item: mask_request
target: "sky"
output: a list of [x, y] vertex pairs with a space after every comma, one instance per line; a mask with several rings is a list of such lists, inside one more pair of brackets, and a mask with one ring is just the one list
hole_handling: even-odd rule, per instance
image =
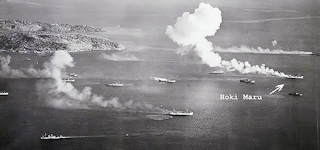
[[[93, 0], [89, 1], [85, 0], [27, 0], [1, 0], [1, 12], [6, 11], [4, 3], [9, 3], [13, 6], [17, 6], [24, 7], [27, 12], [29, 8], [37, 9], [41, 9], [44, 11], [53, 11], [60, 8], [67, 8], [71, 11], [104, 11], [108, 10], [113, 11], [124, 12], [128, 9], [136, 8], [149, 9], [151, 11], [164, 10], [168, 10], [177, 9], [177, 7], [186, 7], [195, 8], [199, 3], [204, 2], [209, 3], [214, 6], [219, 7], [249, 8], [252, 9], [293, 9], [301, 11], [312, 14], [320, 14], [320, 0], [227, 0], [229, 1], [221, 0], [163, 0], [159, 1], [141, 0], [119, 0], [115, 1], [111, 0]], [[19, 11], [24, 12], [21, 10], [16, 10], [20, 7], [16, 7], [17, 9], [12, 8], [8, 13], [14, 11]]]
[[[87, 18], [89, 22], [93, 14], [118, 14], [118, 18], [130, 20], [131, 15], [147, 15], [146, 13], [154, 14], [159, 13], [176, 18], [179, 15], [184, 12], [192, 12], [202, 2], [208, 3], [215, 7], [221, 8], [223, 11], [223, 8], [245, 9], [262, 10], [285, 10], [296, 11], [305, 16], [320, 16], [320, 0], [227, 0], [229, 1], [221, 0], [163, 0], [159, 1], [141, 0], [119, 0], [115, 1], [111, 0], [54, 0], [0, 0], [0, 19], [19, 19], [45, 21], [64, 22], [66, 21], [61, 19], [66, 15], [73, 15], [75, 16], [84, 15], [83, 18]], [[236, 9], [234, 13], [239, 13]], [[257, 19], [255, 18], [247, 18], [250, 19]]]
[[[300, 43], [304, 46], [312, 45], [310, 43], [316, 43], [320, 31], [318, 27], [319, 19], [307, 20], [303, 20], [295, 22], [287, 21], [288, 22], [270, 21], [254, 24], [249, 22], [279, 18], [292, 18], [314, 16], [320, 16], [320, 0], [224, 0], [163, 0], [159, 1], [143, 0], [119, 0], [115, 1], [111, 0], [36, 0], [0, 0], [0, 19], [18, 19], [60, 23], [79, 24], [84, 24], [96, 27], [115, 27], [120, 26], [126, 28], [134, 28], [148, 31], [148, 33], [158, 33], [163, 36], [167, 26], [174, 24], [179, 17], [185, 12], [193, 12], [202, 1], [210, 4], [214, 7], [218, 7], [222, 12], [223, 23], [220, 30], [217, 32], [219, 39], [212, 38], [219, 46], [227, 44], [239, 46], [243, 44], [255, 47], [262, 45], [272, 46], [271, 42], [277, 39], [279, 47], [282, 39], [284, 45], [296, 45], [294, 43], [298, 43], [294, 50], [316, 49], [313, 47], [302, 47]], [[298, 41], [304, 36], [304, 41]], [[243, 22], [238, 25], [237, 22]], [[160, 40], [169, 40], [164, 38]], [[287, 47], [280, 48], [287, 49]]]

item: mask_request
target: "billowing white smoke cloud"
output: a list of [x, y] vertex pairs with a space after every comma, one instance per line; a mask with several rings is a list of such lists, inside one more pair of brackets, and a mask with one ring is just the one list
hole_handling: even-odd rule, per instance
[[194, 13], [190, 14], [189, 12], [185, 12], [182, 16], [178, 18], [176, 24], [173, 26], [168, 26], [165, 33], [170, 37], [173, 41], [182, 46], [195, 46], [193, 48], [202, 59], [203, 63], [207, 64], [211, 67], [215, 67], [220, 66], [221, 58], [220, 56], [212, 51], [213, 47], [211, 42], [206, 39], [207, 36], [213, 36], [220, 27], [222, 21], [221, 12], [218, 8], [214, 8], [209, 4], [201, 3]]
[[11, 60], [11, 56], [4, 57], [0, 56], [1, 67], [0, 74], [1, 77], [18, 78], [26, 78], [33, 77], [48, 78], [43, 80], [39, 80], [36, 85], [37, 90], [39, 94], [39, 99], [45, 99], [48, 105], [57, 108], [65, 108], [63, 109], [73, 108], [77, 109], [95, 107], [111, 107], [119, 109], [139, 110], [143, 111], [156, 112], [161, 112], [163, 113], [168, 111], [161, 108], [152, 106], [151, 104], [144, 104], [137, 101], [130, 100], [126, 102], [122, 102], [116, 97], [106, 100], [105, 100], [103, 96], [92, 93], [92, 87], [84, 87], [81, 91], [77, 89], [70, 83], [62, 80], [62, 72], [68, 67], [74, 67], [73, 57], [66, 51], [56, 51], [50, 59], [42, 65], [44, 69], [36, 69], [31, 66], [28, 68], [16, 69], [12, 69], [9, 65]]
[[45, 69], [42, 71], [36, 71], [34, 72], [49, 72], [48, 76], [54, 80], [48, 80], [42, 81], [37, 83], [37, 89], [41, 91], [49, 91], [45, 95], [47, 102], [51, 105], [58, 108], [68, 108], [72, 107], [76, 108], [83, 107], [87, 107], [90, 101], [98, 101], [95, 99], [103, 99], [103, 97], [92, 93], [90, 87], [86, 87], [81, 91], [78, 90], [70, 83], [63, 81], [61, 77], [62, 75], [62, 71], [69, 67], [73, 67], [74, 65], [72, 56], [68, 52], [64, 51], [56, 51], [51, 58], [49, 62], [44, 63]]
[[103, 96], [92, 93], [92, 87], [84, 87], [81, 91], [75, 88], [71, 83], [63, 81], [61, 77], [62, 77], [62, 71], [69, 67], [73, 67], [74, 65], [72, 56], [68, 52], [64, 51], [56, 51], [50, 60], [50, 61], [45, 63], [45, 69], [37, 72], [49, 72], [50, 77], [52, 80], [48, 79], [44, 80], [40, 80], [37, 84], [37, 90], [41, 93], [43, 93], [39, 96], [45, 98], [48, 104], [56, 108], [87, 108], [99, 106], [100, 107], [111, 107], [119, 109], [130, 109], [136, 110], [140, 109], [146, 111], [150, 111], [163, 112], [166, 111], [160, 108], [156, 107], [149, 104], [144, 104], [131, 100], [124, 102], [120, 102], [118, 98], [116, 97], [106, 100], [105, 100]]
[[221, 62], [223, 66], [227, 68], [227, 70], [232, 71], [236, 70], [243, 74], [251, 73], [255, 73], [267, 75], [272, 75], [281, 77], [285, 77], [288, 76], [284, 74], [284, 73], [276, 71], [267, 67], [263, 64], [260, 66], [257, 65], [253, 66], [247, 61], [245, 62], [238, 61], [235, 59], [230, 60], [232, 61], [226, 61], [224, 60]]
[[231, 61], [226, 61], [221, 59], [220, 55], [214, 52], [214, 48], [211, 43], [205, 38], [208, 36], [213, 36], [220, 27], [222, 21], [221, 12], [218, 8], [214, 8], [209, 4], [201, 3], [194, 13], [190, 14], [189, 12], [185, 12], [182, 16], [178, 18], [176, 24], [173, 26], [168, 26], [165, 33], [176, 43], [184, 48], [179, 48], [180, 54], [184, 54], [191, 50], [196, 51], [198, 55], [202, 58], [202, 62], [206, 64], [211, 67], [224, 67], [228, 69], [226, 70], [232, 71], [236, 70], [243, 74], [248, 73], [254, 73], [270, 75], [274, 75], [284, 77], [288, 76], [283, 73], [278, 72], [268, 68], [263, 65], [259, 66], [253, 66], [247, 62], [244, 63], [235, 59]]
[[16, 69], [12, 69], [9, 65], [11, 61], [11, 56], [7, 55], [9, 56], [4, 57], [0, 56], [1, 69], [0, 72], [0, 77], [11, 78], [34, 78], [36, 77], [47, 78], [51, 76], [51, 71], [52, 65], [49, 63], [44, 63], [44, 68], [46, 68], [42, 70], [33, 68], [32, 64], [29, 68]]
[[5, 57], [0, 56], [1, 69], [0, 72], [0, 77], [26, 77], [26, 76], [22, 71], [14, 69], [10, 69], [12, 68], [9, 66], [11, 60], [11, 56], [8, 55]]

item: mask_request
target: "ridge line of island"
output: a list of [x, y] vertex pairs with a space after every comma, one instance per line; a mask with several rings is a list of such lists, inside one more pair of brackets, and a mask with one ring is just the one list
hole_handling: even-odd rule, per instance
[[108, 31], [101, 28], [97, 28], [85, 25], [75, 25], [52, 23], [48, 23], [36, 21], [18, 20], [0, 20], [0, 49], [10, 52], [31, 53], [54, 52], [58, 50], [65, 50], [69, 52], [89, 51], [100, 50], [122, 50], [126, 49], [123, 45], [101, 37], [97, 37], [85, 35], [84, 33], [89, 33], [106, 32]]

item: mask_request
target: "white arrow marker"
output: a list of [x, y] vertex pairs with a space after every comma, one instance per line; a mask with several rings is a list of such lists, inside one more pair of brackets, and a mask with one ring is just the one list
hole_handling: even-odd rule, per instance
[[270, 91], [270, 95], [277, 91], [280, 92], [284, 86], [284, 84], [282, 84], [275, 86], [276, 89], [271, 92]]

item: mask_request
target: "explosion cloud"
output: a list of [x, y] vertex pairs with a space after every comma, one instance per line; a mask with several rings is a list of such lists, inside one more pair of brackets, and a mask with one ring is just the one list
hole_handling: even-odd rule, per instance
[[178, 18], [176, 24], [173, 26], [168, 26], [165, 33], [170, 37], [173, 41], [182, 46], [193, 46], [193, 48], [202, 59], [203, 62], [207, 64], [211, 67], [215, 67], [220, 66], [221, 58], [220, 56], [212, 51], [213, 47], [211, 42], [206, 39], [207, 36], [213, 36], [220, 27], [222, 21], [221, 12], [218, 8], [214, 8], [209, 4], [201, 3], [197, 9], [195, 10], [194, 14], [190, 14], [189, 12], [185, 12], [182, 16]]
[[209, 4], [201, 3], [194, 13], [185, 12], [182, 16], [178, 18], [176, 24], [173, 26], [169, 25], [166, 30], [165, 34], [180, 46], [182, 47], [178, 48], [180, 54], [185, 54], [191, 50], [194, 50], [202, 60], [202, 62], [206, 64], [211, 67], [218, 67], [225, 68], [229, 71], [234, 71], [236, 70], [243, 74], [252, 73], [280, 76], [281, 77], [286, 77], [287, 75], [264, 66], [265, 65], [257, 66], [259, 65], [253, 66], [248, 62], [242, 62], [235, 59], [228, 61], [222, 60], [219, 54], [216, 53], [212, 50], [216, 49], [220, 49], [222, 51], [220, 47], [213, 47], [212, 43], [205, 38], [208, 36], [214, 36], [218, 29], [219, 29], [222, 22], [221, 12], [218, 8], [214, 8]]

